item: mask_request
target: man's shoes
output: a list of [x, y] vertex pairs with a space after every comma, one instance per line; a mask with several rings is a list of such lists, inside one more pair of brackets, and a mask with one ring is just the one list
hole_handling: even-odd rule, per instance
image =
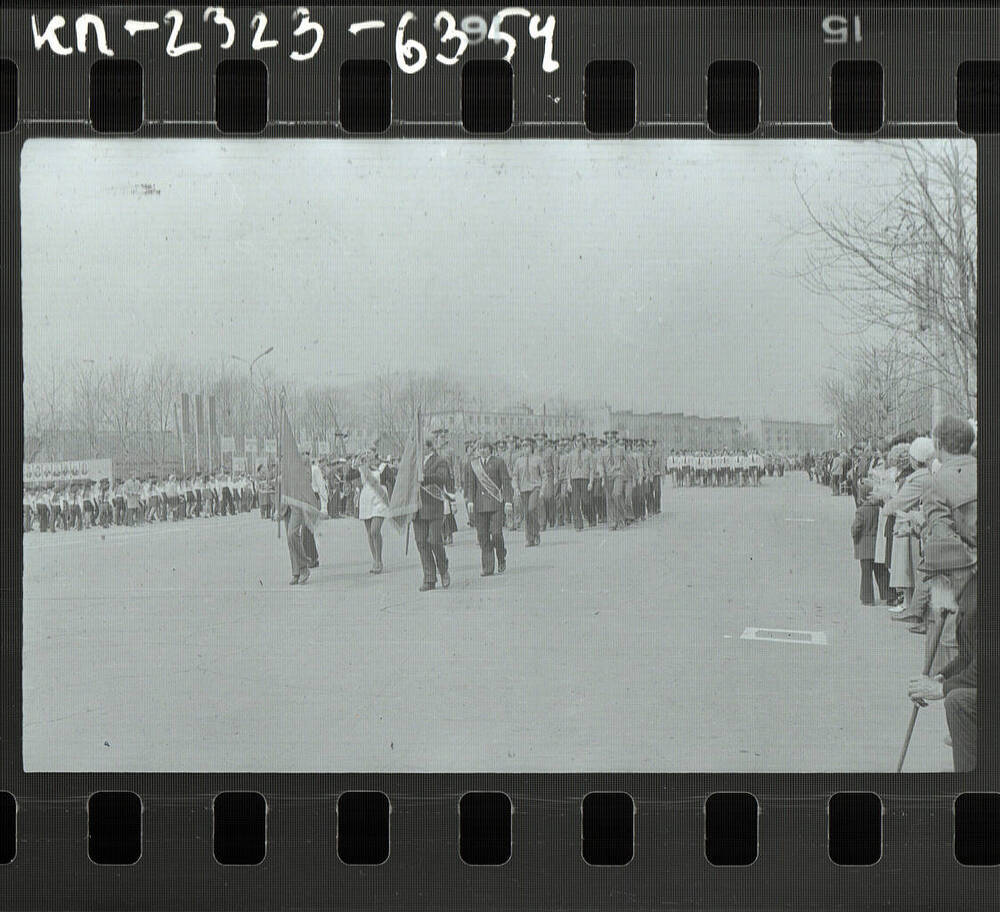
[[435, 583], [429, 583], [425, 582], [419, 587], [419, 591], [422, 592], [430, 591], [435, 589]]
[[484, 577], [492, 576], [493, 575], [493, 571], [492, 570], [488, 571], [484, 570], [481, 572], [481, 576]]
[[504, 573], [506, 568], [506, 564], [505, 560], [498, 560], [497, 572], [500, 574]]
[[443, 571], [441, 574], [441, 582], [442, 588], [446, 589], [450, 587], [451, 580], [449, 571]]
[[921, 623], [909, 628], [908, 628], [910, 632], [923, 635], [927, 634], [927, 626], [925, 623]]
[[310, 572], [308, 567], [303, 569], [299, 577], [299, 584], [305, 584], [308, 580], [310, 576]]
[[289, 583], [289, 585], [295, 585], [299, 584], [300, 578], [298, 575], [294, 575], [296, 576], [293, 576]]
[[906, 607], [904, 603], [899, 603], [888, 608], [888, 611], [892, 614], [900, 614], [905, 611]]
[[893, 614], [891, 620], [895, 622], [909, 622], [911, 623], [922, 622], [922, 616], [918, 615], [898, 613], [900, 614]]

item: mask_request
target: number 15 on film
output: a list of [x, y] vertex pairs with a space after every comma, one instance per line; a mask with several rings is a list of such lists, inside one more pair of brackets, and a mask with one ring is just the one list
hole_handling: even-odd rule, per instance
[[[824, 43], [848, 43], [850, 39], [855, 43], [861, 43], [862, 39], [860, 15], [854, 15], [850, 23], [847, 17], [835, 14], [826, 16], [821, 23], [824, 34]], [[849, 26], [853, 24], [853, 38]]]

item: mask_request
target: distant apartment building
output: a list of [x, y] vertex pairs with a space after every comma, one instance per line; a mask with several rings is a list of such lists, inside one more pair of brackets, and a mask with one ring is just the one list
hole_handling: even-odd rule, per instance
[[797, 454], [809, 451], [822, 451], [834, 448], [837, 444], [834, 425], [830, 423], [820, 423], [763, 419], [758, 419], [748, 423], [746, 430], [748, 436], [754, 444], [764, 450], [789, 454]]
[[740, 418], [728, 416], [703, 417], [676, 412], [668, 413], [661, 412], [641, 413], [626, 410], [609, 412], [609, 428], [618, 431], [620, 436], [657, 440], [667, 449], [708, 450], [735, 448], [741, 445], [742, 422]]

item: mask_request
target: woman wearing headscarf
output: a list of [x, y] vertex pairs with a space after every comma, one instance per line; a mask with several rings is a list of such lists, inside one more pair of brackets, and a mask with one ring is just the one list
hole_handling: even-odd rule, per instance
[[920, 560], [920, 531], [923, 521], [920, 505], [923, 495], [931, 481], [929, 466], [935, 452], [933, 440], [926, 437], [919, 437], [910, 444], [908, 452], [909, 472], [901, 471], [898, 492], [884, 504], [884, 509], [887, 515], [895, 517], [892, 546], [889, 586], [903, 592], [904, 606], [899, 620], [913, 619], [921, 621], [923, 617], [913, 613], [913, 602], [914, 590], [919, 580], [918, 568]]

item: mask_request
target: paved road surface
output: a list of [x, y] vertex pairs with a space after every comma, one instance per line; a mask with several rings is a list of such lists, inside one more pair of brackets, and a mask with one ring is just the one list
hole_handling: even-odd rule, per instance
[[[854, 506], [794, 473], [754, 489], [677, 489], [664, 485], [662, 514], [624, 532], [557, 530], [543, 533], [541, 548], [525, 549], [522, 533], [509, 533], [508, 573], [481, 580], [474, 532], [463, 528], [451, 549], [452, 589], [421, 593], [417, 550], [386, 529], [385, 575], [373, 577], [361, 523], [345, 519], [325, 523], [318, 544], [322, 564], [305, 587], [290, 587], [287, 549], [273, 525], [253, 514], [127, 529], [25, 536], [24, 663], [24, 757], [28, 771], [707, 771], [887, 771], [893, 769], [910, 710], [904, 682], [921, 667], [923, 640], [889, 619], [885, 608], [861, 608], [849, 531]], [[943, 706], [922, 709], [906, 769], [916, 771], [950, 770]], [[741, 640], [747, 626], [823, 633], [827, 644]]]

